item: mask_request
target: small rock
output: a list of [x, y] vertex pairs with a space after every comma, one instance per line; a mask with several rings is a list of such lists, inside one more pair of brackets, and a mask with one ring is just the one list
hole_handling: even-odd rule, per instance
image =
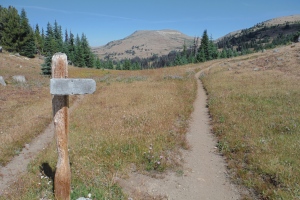
[[253, 71], [259, 71], [261, 69], [257, 68], [254, 68]]
[[12, 77], [14, 81], [22, 83], [25, 83], [26, 81], [25, 76], [19, 75], [14, 76]]
[[28, 150], [30, 146], [29, 144], [25, 144], [25, 148]]
[[130, 166], [130, 168], [132, 172], [136, 172], [137, 170], [137, 168], [135, 164], [133, 163], [131, 163]]
[[3, 77], [1, 75], [0, 77], [0, 85], [6, 86], [6, 84]]
[[91, 200], [93, 199], [82, 197], [80, 197], [76, 200]]
[[284, 59], [282, 57], [278, 57], [277, 59], [278, 61], [282, 61]]
[[280, 51], [278, 49], [274, 49], [273, 52], [276, 53]]

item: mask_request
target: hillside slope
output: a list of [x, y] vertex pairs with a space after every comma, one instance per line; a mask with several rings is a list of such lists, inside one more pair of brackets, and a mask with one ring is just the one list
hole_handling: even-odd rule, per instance
[[165, 55], [174, 50], [182, 50], [184, 43], [189, 47], [193, 41], [193, 37], [188, 36], [178, 31], [174, 30], [142, 30], [135, 32], [129, 36], [123, 39], [110, 42], [104, 46], [100, 47], [93, 48], [94, 53], [101, 59], [110, 58], [108, 59], [118, 60], [128, 58], [133, 58], [137, 56], [141, 58], [151, 57], [152, 55], [157, 54], [158, 56]]
[[275, 39], [286, 37], [293, 34], [298, 32], [300, 29], [300, 15], [292, 15], [290, 16], [279, 17], [272, 19], [259, 23], [254, 26], [247, 29], [240, 30], [229, 33], [222, 37], [216, 40], [219, 48], [227, 48], [247, 46], [247, 48], [254, 48], [265, 45], [271, 43]]

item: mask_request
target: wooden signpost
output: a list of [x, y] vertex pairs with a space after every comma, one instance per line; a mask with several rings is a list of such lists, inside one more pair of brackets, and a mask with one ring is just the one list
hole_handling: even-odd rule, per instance
[[69, 106], [69, 95], [84, 94], [90, 94], [94, 92], [96, 88], [96, 82], [92, 79], [68, 79], [68, 70], [67, 68], [68, 64], [66, 55], [62, 53], [56, 53], [52, 58], [52, 78], [50, 81], [50, 92], [53, 96], [52, 98], [52, 102], [54, 121], [54, 126], [56, 138], [57, 145], [58, 159], [55, 176], [54, 187], [55, 198], [59, 200], [70, 200], [71, 182], [71, 174], [68, 151], [68, 142], [69, 120], [68, 108]]

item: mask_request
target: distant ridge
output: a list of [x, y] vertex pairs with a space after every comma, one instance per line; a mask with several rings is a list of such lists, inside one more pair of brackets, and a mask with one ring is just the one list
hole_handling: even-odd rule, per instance
[[[296, 14], [294, 15], [279, 17], [267, 20], [259, 23], [250, 28], [251, 29], [254, 31], [258, 29], [259, 29], [259, 27], [267, 26], [268, 27], [279, 25], [282, 25], [288, 23], [295, 23], [299, 22], [300, 24], [300, 14]], [[235, 36], [239, 35], [242, 31], [243, 30], [238, 30], [231, 32], [215, 40], [217, 42], [221, 40], [225, 37]]]

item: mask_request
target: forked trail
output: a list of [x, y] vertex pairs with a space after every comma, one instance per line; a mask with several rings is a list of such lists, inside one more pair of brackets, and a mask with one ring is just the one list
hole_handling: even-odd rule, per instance
[[201, 82], [198, 78], [203, 71], [210, 68], [206, 68], [196, 74], [198, 85], [197, 97], [194, 103], [194, 110], [191, 117], [190, 126], [187, 135], [187, 139], [191, 147], [191, 151], [184, 151], [183, 156], [185, 162], [183, 168], [183, 175], [179, 176], [174, 173], [169, 173], [162, 179], [157, 179], [147, 176], [135, 173], [131, 174], [129, 179], [124, 180], [122, 179], [118, 180], [119, 183], [129, 195], [136, 196], [143, 196], [142, 193], [147, 194], [146, 196], [160, 196], [159, 199], [178, 200], [189, 200], [220, 199], [224, 200], [235, 199], [240, 199], [239, 191], [230, 181], [227, 175], [224, 159], [217, 152], [216, 145], [216, 141], [211, 133], [210, 120], [206, 103], [207, 97]]
[[[187, 135], [188, 142], [191, 147], [191, 151], [183, 151], [183, 157], [185, 162], [183, 168], [183, 176], [172, 172], [168, 173], [163, 179], [157, 179], [136, 173], [132, 173], [128, 179], [118, 179], [117, 181], [126, 193], [135, 197], [142, 193], [151, 196], [160, 196], [164, 199], [177, 200], [187, 199], [185, 200], [220, 199], [224, 200], [229, 199], [240, 199], [239, 191], [235, 186], [231, 184], [227, 175], [225, 163], [222, 157], [217, 153], [216, 144], [214, 137], [211, 133], [210, 121], [206, 104], [206, 94], [203, 88], [202, 84], [198, 78], [201, 73], [209, 68], [206, 68], [196, 74], [198, 86], [197, 97], [194, 103], [194, 112], [192, 113], [190, 125]], [[52, 141], [54, 134], [52, 122], [47, 129], [29, 145], [29, 148], [24, 148], [22, 152], [11, 161], [7, 166], [0, 168], [1, 179], [0, 186], [0, 196], [5, 190], [8, 184], [16, 180], [19, 175], [26, 172], [27, 166], [32, 158]], [[73, 106], [73, 110], [79, 103], [78, 100]]]

